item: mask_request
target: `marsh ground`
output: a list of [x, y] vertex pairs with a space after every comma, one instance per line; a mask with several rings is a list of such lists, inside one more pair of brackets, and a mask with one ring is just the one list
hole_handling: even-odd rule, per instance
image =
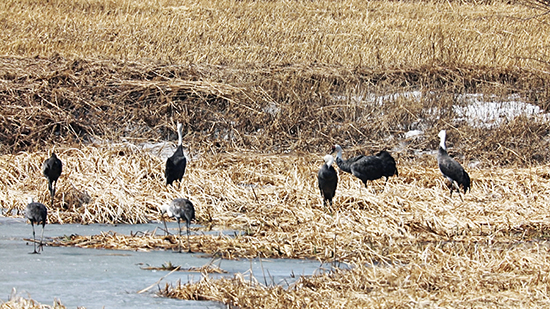
[[[353, 268], [304, 279], [288, 290], [246, 281], [241, 277], [168, 287], [163, 295], [188, 299], [213, 299], [242, 308], [314, 307], [548, 307], [548, 251], [548, 116], [548, 15], [521, 2], [413, 1], [313, 1], [140, 1], [126, 0], [32, 1], [10, 0], [0, 3], [2, 27], [0, 53], [0, 151], [0, 202], [5, 214], [18, 215], [29, 194], [46, 201], [47, 194], [39, 166], [54, 146], [65, 165], [54, 207], [50, 208], [49, 223], [91, 222], [136, 223], [159, 219], [158, 206], [178, 196], [190, 198], [197, 206], [197, 221], [203, 229], [226, 227], [245, 231], [240, 237], [216, 238], [193, 234], [193, 249], [230, 258], [259, 257], [297, 257], [349, 263]], [[397, 157], [400, 175], [387, 183], [377, 182], [365, 190], [351, 177], [341, 174], [334, 209], [323, 209], [314, 179], [322, 157], [335, 142], [343, 146], [345, 156], [388, 149]], [[472, 193], [449, 199], [432, 152], [437, 146], [437, 131], [448, 129], [450, 151], [468, 170], [473, 179]], [[175, 140], [175, 122], [184, 123], [184, 141], [190, 164], [181, 189], [163, 186], [163, 153], [149, 146], [170, 147], [162, 143]], [[490, 122], [471, 120], [487, 103], [494, 107], [486, 110]], [[494, 116], [496, 110], [511, 106], [524, 112]], [[159, 242], [145, 237], [129, 243]]]

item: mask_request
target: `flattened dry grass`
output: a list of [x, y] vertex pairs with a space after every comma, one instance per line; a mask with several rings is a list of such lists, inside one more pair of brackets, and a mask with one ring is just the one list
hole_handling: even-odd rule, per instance
[[[56, 149], [68, 168], [59, 181], [57, 205], [49, 215], [49, 222], [143, 222], [160, 219], [156, 206], [178, 196], [189, 197], [196, 206], [198, 227], [192, 228], [191, 245], [193, 251], [224, 258], [308, 258], [326, 262], [336, 261], [350, 264], [352, 269], [327, 272], [314, 277], [302, 278], [290, 288], [267, 286], [245, 279], [242, 275], [216, 280], [206, 277], [195, 283], [167, 286], [161, 295], [189, 299], [211, 299], [246, 308], [317, 307], [405, 307], [423, 305], [458, 307], [546, 307], [550, 301], [547, 296], [550, 225], [549, 221], [550, 167], [476, 169], [467, 168], [473, 180], [472, 191], [464, 196], [464, 202], [457, 196], [450, 198], [433, 156], [425, 156], [415, 161], [404, 159], [396, 152], [400, 176], [374, 182], [366, 189], [350, 175], [341, 173], [337, 194], [332, 209], [324, 209], [316, 185], [316, 173], [322, 162], [322, 154], [267, 155], [250, 152], [214, 154], [205, 150], [192, 153], [181, 191], [165, 187], [162, 175], [164, 161], [134, 146], [97, 145], [79, 149]], [[0, 177], [7, 192], [0, 200], [16, 209], [23, 210], [25, 194], [35, 194], [47, 199], [46, 182], [40, 175], [39, 164], [47, 157], [46, 153], [3, 155], [2, 173], [13, 177]], [[104, 234], [89, 236], [75, 236], [56, 239], [49, 245], [57, 245], [130, 250], [173, 250], [179, 245], [176, 236], [157, 236], [152, 233], [134, 235]], [[90, 202], [77, 207], [67, 193], [70, 188], [90, 194]], [[243, 231], [235, 235], [203, 234], [201, 229], [230, 228]], [[89, 209], [97, 209], [95, 217]]]
[[16, 296], [12, 295], [11, 299], [6, 302], [0, 301], [0, 308], [3, 309], [65, 309], [66, 307], [62, 305], [60, 301], [56, 300], [54, 301], [52, 306], [39, 303], [29, 298], [24, 298], [20, 296]]
[[550, 302], [548, 295], [549, 271], [548, 263], [550, 258], [547, 245], [525, 244], [506, 246], [484, 246], [476, 243], [464, 244], [441, 243], [424, 246], [416, 245], [408, 246], [392, 245], [387, 248], [390, 254], [396, 249], [405, 252], [407, 258], [405, 264], [382, 265], [370, 266], [366, 260], [353, 261], [350, 270], [333, 270], [310, 277], [302, 277], [294, 284], [286, 289], [280, 286], [267, 286], [238, 274], [233, 277], [214, 280], [207, 276], [195, 283], [166, 286], [162, 294], [169, 297], [197, 300], [215, 300], [242, 308], [388, 308], [437, 307], [460, 308], [546, 308]]

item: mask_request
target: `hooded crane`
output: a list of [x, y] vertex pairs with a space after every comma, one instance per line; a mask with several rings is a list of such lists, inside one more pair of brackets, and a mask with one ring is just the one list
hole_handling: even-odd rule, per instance
[[185, 220], [187, 228], [187, 236], [188, 252], [191, 252], [191, 249], [189, 239], [189, 227], [190, 221], [195, 219], [195, 212], [193, 204], [188, 199], [182, 198], [177, 198], [167, 205], [163, 205], [160, 207], [163, 214], [166, 213], [171, 217], [176, 218], [178, 223], [179, 231], [179, 236], [178, 240], [179, 244], [179, 252], [181, 252], [181, 229], [180, 220]]
[[33, 238], [34, 250], [31, 254], [36, 254], [40, 253], [36, 249], [36, 241], [34, 224], [42, 224], [42, 231], [40, 243], [39, 248], [41, 248], [43, 239], [44, 229], [46, 223], [47, 213], [47, 209], [45, 205], [41, 203], [34, 202], [32, 198], [29, 198], [29, 203], [26, 208], [25, 213], [25, 218], [29, 220], [31, 224], [33, 232]]
[[330, 206], [332, 206], [332, 199], [334, 198], [338, 180], [338, 176], [336, 171], [332, 165], [334, 161], [334, 157], [331, 155], [326, 155], [324, 158], [324, 163], [318, 172], [318, 183], [319, 189], [323, 198], [323, 201], [325, 208], [328, 200]]
[[367, 180], [375, 180], [385, 176], [387, 180], [391, 176], [398, 174], [394, 158], [386, 151], [380, 151], [377, 155], [373, 156], [358, 155], [347, 160], [343, 160], [342, 155], [342, 148], [338, 145], [334, 145], [332, 149], [337, 152], [336, 162], [339, 168], [344, 171], [352, 174], [361, 180], [367, 188]]
[[165, 172], [166, 182], [167, 185], [172, 185], [175, 180], [178, 180], [181, 184], [181, 181], [185, 172], [186, 166], [187, 161], [183, 151], [182, 140], [182, 124], [177, 122], [178, 140], [178, 145], [176, 150], [172, 156], [167, 159]]
[[470, 188], [470, 178], [468, 174], [459, 163], [449, 156], [447, 152], [446, 143], [446, 130], [441, 130], [438, 135], [440, 138], [440, 142], [439, 149], [437, 155], [437, 159], [439, 168], [444, 177], [450, 181], [450, 183], [448, 186], [450, 190], [450, 196], [452, 197], [453, 190], [457, 189], [456, 190], [461, 198], [460, 191], [460, 187], [462, 186], [465, 194]]
[[51, 157], [45, 160], [43, 164], [43, 175], [47, 178], [48, 184], [48, 188], [50, 192], [51, 196], [51, 207], [53, 207], [53, 204], [57, 181], [60, 176], [62, 172], [62, 163], [60, 159], [56, 156], [55, 152], [52, 152]]

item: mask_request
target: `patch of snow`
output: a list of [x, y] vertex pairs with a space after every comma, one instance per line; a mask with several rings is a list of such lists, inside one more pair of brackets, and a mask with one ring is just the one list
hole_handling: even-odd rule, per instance
[[406, 139], [423, 135], [424, 132], [419, 130], [411, 130], [405, 133], [405, 137]]
[[466, 106], [454, 106], [453, 110], [458, 116], [454, 121], [465, 121], [470, 125], [474, 127], [482, 127], [489, 128], [498, 126], [505, 121], [509, 121], [519, 116], [533, 116], [540, 115], [548, 119], [548, 114], [544, 113], [542, 109], [538, 106], [527, 103], [521, 101], [518, 95], [512, 95], [505, 100], [499, 102], [494, 95], [487, 98], [481, 94], [458, 95], [457, 100], [464, 102]]
[[[550, 114], [546, 113], [538, 106], [531, 104], [522, 101], [520, 96], [516, 94], [510, 95], [509, 97], [502, 99], [494, 95], [472, 94], [459, 94], [454, 98], [459, 104], [453, 106], [453, 111], [457, 116], [453, 122], [465, 122], [474, 127], [488, 128], [497, 127], [505, 121], [509, 121], [519, 116], [534, 117], [540, 117], [546, 121], [550, 121]], [[397, 93], [378, 96], [374, 94], [357, 95], [351, 96], [337, 95], [333, 96], [333, 100], [338, 101], [347, 101], [356, 103], [375, 104], [382, 107], [386, 102], [391, 102], [401, 99], [405, 99], [417, 102], [421, 101], [424, 94], [420, 91], [410, 91], [408, 92]], [[436, 107], [432, 107], [424, 110], [424, 115], [433, 115], [437, 120], [440, 110]], [[412, 130], [404, 134], [406, 138], [413, 137], [422, 134], [420, 130]]]

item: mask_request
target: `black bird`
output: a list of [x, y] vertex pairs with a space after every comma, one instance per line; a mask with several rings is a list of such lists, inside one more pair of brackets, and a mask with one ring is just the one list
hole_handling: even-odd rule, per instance
[[341, 170], [348, 173], [352, 173], [351, 170], [351, 165], [360, 159], [366, 156], [362, 155], [360, 155], [347, 159], [348, 160], [343, 160], [342, 155], [342, 150], [341, 146], [335, 144], [332, 148], [332, 153], [337, 152], [337, 155], [335, 160], [337, 165], [339, 168]]
[[[170, 204], [161, 206], [162, 213], [167, 213], [171, 217], [176, 218], [178, 223], [179, 231], [179, 235], [181, 239], [181, 231], [180, 220], [185, 220], [187, 228], [187, 234], [188, 252], [191, 252], [191, 249], [189, 241], [189, 227], [190, 221], [195, 219], [195, 211], [192, 202], [187, 199], [183, 198], [178, 198], [173, 200]], [[181, 241], [179, 241], [179, 252], [181, 252]]]
[[439, 133], [440, 140], [440, 144], [437, 156], [438, 165], [441, 172], [446, 179], [450, 181], [450, 184], [448, 184], [450, 191], [450, 196], [452, 197], [453, 190], [457, 189], [456, 190], [461, 198], [460, 191], [460, 187], [462, 187], [465, 193], [469, 190], [471, 185], [470, 178], [468, 174], [459, 163], [449, 156], [447, 152], [446, 143], [446, 131], [442, 129]]
[[172, 185], [174, 181], [178, 180], [181, 184], [181, 181], [185, 172], [186, 166], [187, 161], [183, 151], [182, 140], [182, 124], [178, 122], [177, 126], [178, 136], [178, 145], [176, 150], [172, 156], [167, 159], [165, 172], [166, 182], [167, 185]]
[[48, 182], [48, 188], [50, 192], [51, 196], [51, 207], [53, 207], [53, 204], [57, 181], [60, 176], [62, 172], [62, 163], [60, 159], [56, 155], [53, 151], [51, 157], [45, 160], [43, 164], [43, 175], [47, 178]]
[[332, 206], [332, 199], [334, 198], [338, 180], [338, 176], [336, 171], [332, 165], [334, 161], [333, 155], [326, 155], [324, 158], [324, 163], [318, 172], [318, 185], [322, 196], [324, 205], [326, 208], [326, 202], [328, 201], [330, 206]]
[[342, 148], [338, 145], [332, 146], [333, 152], [337, 151], [336, 163], [341, 170], [352, 174], [361, 180], [367, 188], [367, 180], [375, 180], [385, 176], [386, 178], [386, 183], [389, 177], [398, 174], [394, 158], [386, 151], [382, 151], [374, 156], [359, 155], [345, 160], [342, 157]]
[[398, 176], [398, 172], [395, 160], [388, 151], [380, 151], [376, 156], [380, 158], [382, 161], [383, 170], [383, 174], [386, 178], [386, 184], [387, 182], [389, 177], [394, 176]]
[[384, 174], [384, 170], [383, 161], [380, 157], [376, 156], [364, 156], [358, 160], [351, 165], [351, 173], [356, 177], [360, 179], [364, 184], [367, 189], [367, 180], [375, 180], [381, 178]]
[[25, 212], [25, 216], [31, 223], [33, 231], [33, 239], [34, 249], [33, 254], [39, 254], [36, 249], [35, 234], [34, 224], [42, 224], [42, 232], [40, 244], [39, 248], [42, 247], [43, 236], [44, 232], [44, 228], [46, 223], [47, 213], [47, 209], [45, 205], [41, 203], [35, 202], [30, 197], [29, 202], [26, 208]]

